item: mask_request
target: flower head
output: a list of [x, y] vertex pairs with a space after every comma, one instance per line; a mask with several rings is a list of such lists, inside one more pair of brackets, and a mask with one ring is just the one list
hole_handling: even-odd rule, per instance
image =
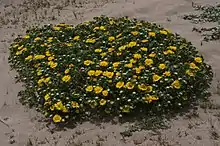
[[153, 81], [155, 82], [159, 81], [162, 77], [158, 75], [154, 74], [153, 77]]
[[176, 80], [171, 84], [174, 88], [179, 89], [180, 89], [181, 85], [179, 80]]
[[90, 85], [86, 87], [86, 91], [88, 92], [92, 92], [93, 90], [93, 86]]
[[132, 48], [133, 47], [137, 45], [137, 43], [135, 42], [130, 42], [128, 45], [128, 47]]
[[134, 84], [130, 82], [127, 82], [125, 86], [126, 86], [126, 88], [130, 90], [134, 88]]
[[132, 56], [136, 59], [140, 59], [142, 57], [141, 54], [139, 54], [137, 53]]
[[202, 61], [203, 61], [201, 57], [196, 57], [195, 56], [194, 61], [198, 63], [202, 63]]
[[103, 67], [109, 66], [107, 65], [110, 64], [106, 61], [102, 61], [98, 64]]
[[57, 114], [53, 116], [53, 122], [57, 123], [61, 122], [62, 118], [60, 115]]
[[66, 75], [62, 77], [62, 81], [67, 82], [69, 82], [71, 78], [71, 76], [70, 75]]
[[104, 106], [105, 105], [107, 101], [105, 99], [101, 99], [99, 103], [100, 103], [101, 106]]
[[163, 69], [162, 70], [166, 68], [166, 64], [159, 64], [159, 69]]
[[145, 61], [145, 65], [148, 66], [152, 65], [153, 64], [153, 60], [151, 59], [146, 59]]
[[96, 86], [94, 89], [94, 92], [97, 94], [101, 93], [103, 90], [104, 89], [100, 86]]
[[116, 88], [120, 88], [119, 89], [123, 87], [124, 86], [124, 82], [122, 81], [121, 81], [116, 84]]

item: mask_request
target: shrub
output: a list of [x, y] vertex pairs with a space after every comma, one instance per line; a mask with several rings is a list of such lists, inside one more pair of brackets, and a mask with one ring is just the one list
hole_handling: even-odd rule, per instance
[[199, 15], [193, 14], [188, 15], [184, 15], [183, 19], [187, 20], [191, 20], [191, 22], [196, 24], [199, 23], [214, 22], [218, 24], [214, 27], [204, 28], [195, 28], [194, 26], [193, 31], [195, 31], [201, 33], [202, 33], [203, 39], [204, 41], [208, 41], [219, 40], [220, 38], [220, 4], [213, 5], [207, 5], [203, 6], [193, 3], [193, 7], [196, 11], [200, 11], [201, 12]]
[[125, 17], [121, 18], [111, 18], [102, 16], [100, 17], [95, 17], [93, 21], [86, 22], [75, 26], [64, 24], [59, 24], [55, 26], [49, 25], [33, 28], [23, 37], [18, 37], [10, 47], [10, 54], [9, 61], [12, 67], [16, 69], [19, 74], [19, 80], [25, 83], [26, 90], [20, 93], [22, 101], [29, 104], [37, 107], [57, 123], [62, 122], [80, 115], [91, 113], [96, 113], [117, 114], [128, 113], [136, 109], [161, 111], [165, 111], [183, 107], [184, 105], [188, 105], [196, 99], [206, 97], [210, 83], [212, 79], [212, 71], [210, 66], [204, 63], [204, 59], [196, 50], [189, 41], [155, 24]]

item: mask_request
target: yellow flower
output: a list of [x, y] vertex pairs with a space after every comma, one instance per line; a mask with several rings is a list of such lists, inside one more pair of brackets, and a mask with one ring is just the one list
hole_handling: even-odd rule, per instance
[[162, 77], [158, 75], [154, 74], [153, 77], [153, 81], [155, 82], [159, 81]]
[[49, 94], [46, 94], [44, 97], [45, 101], [46, 101], [50, 98]]
[[71, 43], [66, 43], [66, 46], [70, 47], [74, 45]]
[[173, 54], [175, 53], [171, 50], [169, 50], [162, 52], [166, 55], [169, 54]]
[[110, 41], [114, 41], [115, 39], [116, 38], [112, 36], [107, 39]]
[[108, 78], [112, 78], [114, 76], [114, 72], [107, 72], [106, 75]]
[[52, 28], [55, 30], [58, 31], [62, 28], [56, 26]]
[[177, 47], [175, 46], [170, 46], [168, 47], [174, 51], [176, 51]]
[[152, 86], [147, 86], [146, 89], [147, 94], [148, 93], [152, 92], [153, 88]]
[[116, 84], [116, 88], [120, 88], [119, 89], [123, 87], [124, 86], [124, 82], [122, 81], [121, 81]]
[[50, 52], [48, 51], [46, 51], [45, 54], [47, 57], [51, 56]]
[[99, 30], [101, 28], [99, 27], [94, 27], [93, 31], [94, 30]]
[[119, 34], [115, 37], [118, 38], [122, 36], [121, 32], [120, 34]]
[[132, 89], [134, 88], [134, 84], [130, 82], [127, 82], [125, 86], [126, 86], [126, 88], [131, 90]]
[[190, 68], [193, 69], [199, 69], [198, 66], [197, 67], [195, 63], [190, 63]]
[[122, 111], [124, 113], [129, 113], [130, 112], [130, 108], [132, 108], [128, 105], [124, 105], [126, 106], [123, 106]]
[[163, 69], [162, 70], [166, 68], [166, 65], [164, 64], [159, 64], [159, 69]]
[[120, 51], [121, 51], [125, 50], [127, 46], [125, 45], [121, 46], [117, 49]]
[[153, 64], [153, 60], [151, 59], [146, 59], [145, 61], [145, 65], [148, 66], [152, 65]]
[[62, 112], [67, 113], [68, 111], [68, 109], [64, 106], [63, 105]]
[[131, 34], [135, 36], [139, 34], [139, 32], [137, 31], [132, 31]]
[[105, 105], [107, 101], [105, 99], [101, 99], [99, 103], [100, 103], [101, 106], [104, 106]]
[[140, 41], [143, 43], [147, 43], [149, 41], [145, 39], [145, 40]]
[[147, 90], [147, 86], [146, 85], [142, 83], [143, 84], [139, 84], [138, 87], [140, 90], [145, 91]]
[[95, 43], [96, 41], [96, 39], [88, 39], [87, 38], [86, 43]]
[[151, 53], [150, 55], [149, 53], [149, 57], [155, 57], [157, 55], [155, 53]]
[[116, 74], [117, 77], [121, 75], [120, 71], [119, 73], [118, 71]]
[[146, 51], [149, 50], [145, 47], [144, 47], [139, 48], [143, 51]]
[[73, 64], [69, 64], [69, 68], [71, 68], [75, 66]]
[[138, 62], [136, 60], [132, 58], [132, 59], [129, 60], [131, 64]]
[[101, 61], [99, 65], [103, 67], [109, 66], [107, 65], [110, 64], [106, 61]]
[[140, 59], [142, 57], [141, 54], [139, 54], [137, 53], [132, 56], [136, 59]]
[[95, 71], [93, 70], [89, 70], [87, 74], [90, 76], [94, 76], [95, 75]]
[[144, 99], [145, 102], [147, 103], [151, 103], [152, 101], [156, 101], [160, 99], [154, 96], [150, 95], [151, 96], [146, 96]]
[[167, 31], [163, 30], [160, 30], [160, 33], [166, 35], [168, 34]]
[[42, 78], [38, 80], [38, 85], [41, 86], [42, 86], [43, 81], [44, 83], [44, 78]]
[[114, 62], [113, 65], [114, 68], [117, 68], [120, 64], [120, 62]]
[[118, 52], [117, 55], [118, 56], [122, 55], [122, 53], [120, 52]]
[[50, 81], [51, 77], [47, 77], [44, 81], [46, 83], [48, 83]]
[[171, 84], [174, 88], [179, 89], [180, 89], [181, 85], [179, 81], [180, 80], [176, 80]]
[[190, 70], [186, 70], [186, 72], [185, 73], [190, 76], [194, 76], [194, 73]]
[[38, 76], [42, 75], [42, 71], [40, 69], [37, 73]]
[[96, 70], [95, 72], [95, 76], [98, 76], [102, 74], [102, 71], [100, 70]]
[[130, 68], [134, 67], [133, 66], [133, 64], [131, 63], [127, 64], [125, 64], [125, 67]]
[[171, 75], [170, 71], [165, 71], [163, 74], [166, 76], [171, 76]]
[[54, 105], [57, 110], [62, 110], [64, 107], [63, 103], [60, 101], [59, 101], [55, 104]]
[[135, 68], [137, 74], [141, 73], [141, 68]]
[[156, 33], [154, 32], [150, 32], [148, 33], [150, 37], [151, 35], [152, 37], [156, 36]]
[[108, 48], [108, 52], [113, 52], [115, 50], [112, 48]]
[[53, 111], [54, 111], [54, 105], [52, 105], [51, 107], [50, 105], [50, 110]]
[[71, 79], [71, 76], [70, 75], [66, 75], [62, 77], [62, 81], [67, 82]]
[[79, 104], [77, 102], [73, 101], [72, 100], [71, 104], [73, 108], [79, 108]]
[[35, 55], [34, 58], [36, 60], [44, 59], [45, 57], [45, 55]]
[[80, 38], [80, 36], [76, 36], [72, 39], [75, 41], [78, 41]]
[[92, 92], [93, 90], [93, 86], [90, 85], [86, 87], [86, 91], [88, 92]]
[[27, 39], [31, 38], [30, 37], [29, 35], [26, 35], [22, 38]]
[[70, 71], [70, 69], [67, 69], [63, 72], [66, 74], [68, 74]]
[[37, 37], [33, 40], [36, 41], [41, 40], [41, 38], [39, 37]]
[[102, 51], [102, 49], [95, 49], [96, 54], [97, 53], [101, 53]]
[[145, 66], [141, 66], [143, 65], [139, 66], [139, 69], [145, 69]]
[[26, 60], [24, 61], [31, 60], [33, 59], [33, 57], [34, 56], [30, 55], [24, 59]]
[[88, 66], [92, 64], [93, 62], [90, 60], [85, 60], [84, 63], [84, 65]]
[[101, 93], [103, 90], [104, 89], [100, 86], [96, 86], [94, 89], [94, 92], [97, 94]]
[[101, 53], [100, 55], [103, 57], [107, 55], [106, 53]]
[[17, 50], [16, 55], [18, 55], [22, 54], [22, 51], [18, 51]]
[[198, 63], [202, 63], [202, 61], [203, 61], [201, 57], [196, 57], [195, 56], [194, 61]]
[[104, 26], [100, 26], [99, 29], [102, 30], [106, 30]]
[[133, 42], [130, 42], [127, 46], [131, 48], [137, 45], [137, 42], [131, 41]]
[[57, 114], [53, 116], [53, 120], [56, 124], [57, 123], [61, 122], [62, 118], [60, 115]]
[[40, 66], [40, 63], [36, 64], [34, 64], [34, 67], [37, 68]]
[[57, 67], [57, 63], [56, 63], [52, 61], [51, 61], [47, 63], [49, 64], [47, 65], [51, 65], [49, 66], [54, 69], [55, 68]]
[[103, 96], [108, 96], [108, 91], [107, 90], [103, 90], [102, 93]]
[[48, 61], [51, 61], [55, 58], [52, 56], [50, 57], [48, 57]]

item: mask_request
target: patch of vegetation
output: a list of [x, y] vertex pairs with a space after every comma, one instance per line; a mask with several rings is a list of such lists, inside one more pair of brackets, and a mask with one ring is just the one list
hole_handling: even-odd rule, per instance
[[144, 111], [151, 113], [159, 112], [160, 113], [178, 109], [191, 104], [197, 99], [206, 98], [209, 94], [208, 90], [213, 74], [210, 66], [205, 63], [203, 58], [192, 44], [177, 34], [173, 34], [168, 30], [156, 24], [125, 17], [121, 18], [111, 18], [102, 16], [100, 17], [95, 17], [93, 21], [85, 22], [75, 26], [65, 24], [51, 25], [46, 25], [42, 27], [36, 27], [28, 30], [25, 36], [19, 37], [11, 44], [9, 61], [12, 68], [16, 69], [19, 74], [19, 81], [24, 82], [25, 90], [20, 93], [22, 103], [26, 103], [37, 108], [56, 123], [71, 121], [85, 117], [92, 117], [95, 115], [118, 115], [127, 114], [136, 111], [140, 113]]
[[193, 8], [197, 11], [201, 11], [201, 13], [197, 15], [198, 14], [192, 14], [186, 15], [182, 18], [186, 20], [192, 20], [190, 21], [197, 24], [198, 23], [212, 22], [216, 22], [217, 24], [217, 26], [209, 28], [193, 28], [193, 31], [200, 32], [198, 33], [203, 33], [202, 36], [204, 36], [204, 41], [208, 41], [219, 40], [220, 38], [220, 4], [214, 5], [215, 6], [210, 5], [206, 5], [204, 6], [198, 5], [194, 3], [192, 4]]

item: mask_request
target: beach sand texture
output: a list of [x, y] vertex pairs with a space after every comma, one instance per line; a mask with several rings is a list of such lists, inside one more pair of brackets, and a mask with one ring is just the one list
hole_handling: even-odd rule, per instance
[[[201, 35], [192, 31], [192, 27], [213, 26], [213, 23], [199, 24], [193, 24], [188, 21], [183, 20], [180, 16], [193, 12], [192, 4], [192, 0], [74, 0], [40, 0], [4, 0], [0, 0], [0, 95], [0, 146], [70, 146], [132, 146], [136, 145], [141, 146], [158, 146], [162, 145], [169, 146], [220, 146], [220, 96], [218, 95], [217, 82], [220, 78], [220, 41], [204, 43], [201, 47], [200, 43], [202, 39]], [[95, 16], [101, 15], [114, 16], [119, 17], [124, 16], [137, 17], [135, 18], [158, 23], [186, 38], [193, 43], [204, 57], [206, 62], [211, 65], [214, 71], [214, 77], [211, 89], [212, 94], [211, 101], [211, 108], [205, 110], [201, 108], [194, 112], [190, 112], [188, 116], [179, 116], [171, 121], [168, 129], [159, 129], [157, 133], [149, 130], [142, 130], [138, 132], [134, 132], [130, 137], [124, 137], [120, 132], [124, 132], [131, 123], [125, 123], [121, 124], [116, 121], [115, 123], [107, 122], [102, 122], [98, 125], [87, 122], [77, 125], [73, 128], [65, 128], [65, 130], [53, 131], [53, 125], [48, 125], [42, 120], [43, 116], [39, 113], [20, 104], [17, 95], [22, 88], [21, 83], [15, 84], [15, 78], [16, 72], [10, 70], [7, 60], [9, 52], [8, 48], [10, 44], [17, 35], [23, 35], [28, 27], [38, 24], [46, 24], [50, 23], [55, 24], [64, 22], [71, 24], [77, 24], [86, 20], [90, 20]], [[218, 0], [194, 0], [199, 4], [214, 4]]]

